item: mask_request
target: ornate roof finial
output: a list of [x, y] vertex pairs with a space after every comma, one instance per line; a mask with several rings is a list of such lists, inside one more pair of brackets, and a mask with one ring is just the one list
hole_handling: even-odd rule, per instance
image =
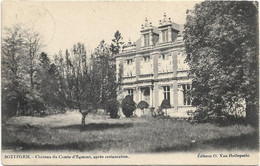
[[145, 27], [148, 27], [148, 20], [146, 16], [145, 21]]
[[131, 45], [131, 41], [129, 37], [129, 41], [128, 44]]
[[152, 22], [150, 22], [150, 27], [152, 27]]
[[144, 29], [144, 25], [142, 23], [141, 28], [142, 29]]
[[171, 18], [169, 16], [169, 23], [171, 23]]
[[162, 25], [162, 21], [160, 19], [159, 21], [159, 25]]
[[166, 23], [166, 13], [164, 13], [163, 17], [164, 15], [163, 22], [164, 23]]

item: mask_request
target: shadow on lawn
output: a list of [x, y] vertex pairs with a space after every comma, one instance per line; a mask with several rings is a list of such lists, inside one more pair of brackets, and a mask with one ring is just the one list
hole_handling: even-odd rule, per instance
[[115, 128], [128, 128], [133, 126], [133, 124], [129, 123], [120, 124], [120, 123], [113, 124], [109, 123], [92, 123], [88, 124], [84, 125], [86, 126], [77, 125], [73, 125], [57, 127], [53, 127], [52, 129], [56, 129], [73, 130], [88, 131], [97, 130], [105, 130]]
[[258, 138], [258, 134], [257, 132], [253, 132], [255, 133], [245, 135], [229, 137], [227, 138], [214, 139], [206, 141], [198, 141], [194, 143], [190, 143], [185, 145], [180, 145], [169, 147], [159, 147], [151, 151], [154, 152], [161, 152], [180, 151], [191, 151], [206, 150], [206, 151], [211, 149], [218, 150], [216, 149], [223, 150], [221, 149], [232, 150], [258, 150], [259, 148]]

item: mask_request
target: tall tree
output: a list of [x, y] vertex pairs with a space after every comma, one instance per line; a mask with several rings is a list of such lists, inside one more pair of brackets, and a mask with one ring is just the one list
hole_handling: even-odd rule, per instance
[[50, 112], [50, 113], [59, 111], [63, 112], [66, 105], [64, 99], [60, 97], [61, 91], [62, 93], [61, 86], [61, 81], [62, 73], [60, 74], [59, 70], [55, 64], [51, 62], [47, 54], [43, 52], [40, 54], [39, 61], [39, 65], [37, 70], [35, 79], [37, 80], [36, 89], [40, 94], [40, 96], [44, 103], [48, 108]]
[[39, 51], [41, 47], [41, 42], [39, 33], [36, 32], [32, 30], [28, 30], [25, 32], [24, 39], [24, 44], [26, 51], [26, 53], [28, 57], [27, 62], [28, 60], [28, 73], [30, 77], [30, 84], [32, 91], [34, 87], [34, 75], [37, 69], [38, 61], [39, 57]]
[[196, 5], [194, 10], [188, 12], [187, 21], [185, 25], [185, 33], [184, 38], [186, 51], [188, 55], [186, 59], [191, 68], [190, 73], [195, 77], [193, 81], [193, 103], [200, 108], [206, 107], [210, 110], [213, 110], [220, 115], [224, 109], [241, 101], [241, 99], [246, 101], [246, 115], [249, 122], [257, 123], [258, 103], [258, 17], [258, 4], [251, 2], [237, 2], [233, 1], [227, 2], [217, 2], [207, 1]]
[[37, 80], [35, 80], [36, 74], [37, 69], [39, 64], [39, 56], [41, 45], [41, 41], [40, 34], [32, 29], [26, 29], [25, 31], [24, 29], [23, 42], [23, 47], [25, 59], [24, 60], [24, 65], [21, 66], [23, 71], [27, 74], [23, 77], [26, 79], [24, 83], [23, 84], [27, 86], [29, 92], [26, 96], [26, 97], [28, 101], [29, 108], [26, 110], [26, 114], [33, 114], [38, 112], [38, 113], [44, 109], [44, 104], [40, 96], [40, 92], [35, 89], [35, 85], [37, 84]]
[[[114, 37], [110, 46], [110, 50], [112, 55], [111, 64], [111, 70], [110, 70], [112, 82], [111, 80], [109, 81], [114, 90], [111, 99], [112, 99], [118, 103], [117, 98], [122, 92], [120, 85], [122, 80], [123, 66], [118, 66], [119, 68], [119, 70], [116, 69], [116, 61], [115, 57], [120, 51], [123, 47], [124, 44], [122, 34], [117, 30], [114, 35]], [[113, 109], [107, 108], [112, 116], [115, 117], [117, 117], [118, 111], [112, 111], [117, 109]], [[114, 102], [108, 102], [107, 106], [111, 105], [109, 104], [112, 103], [116, 103]]]
[[110, 49], [112, 53], [112, 57], [113, 56], [119, 53], [121, 48], [124, 43], [122, 40], [123, 40], [123, 37], [122, 37], [120, 32], [117, 30], [114, 35], [114, 39], [113, 37], [112, 42], [110, 46]]
[[61, 96], [60, 97], [64, 99], [66, 106], [74, 109], [78, 109], [82, 116], [82, 120], [81, 123], [83, 127], [85, 124], [85, 119], [88, 114], [93, 110], [99, 108], [100, 100], [100, 87], [101, 83], [97, 73], [101, 71], [95, 68], [95, 65], [91, 66], [91, 65], [88, 61], [84, 44], [80, 43], [76, 43], [73, 47], [71, 51], [72, 57], [67, 49], [65, 55], [65, 63], [62, 57], [57, 58], [56, 62], [59, 62], [61, 70], [60, 68], [59, 72], [65, 74], [61, 74], [62, 79], [60, 79], [60, 92]]
[[116, 55], [112, 52], [110, 51], [113, 49], [106, 44], [104, 40], [102, 40], [99, 45], [95, 50], [94, 54], [93, 54], [95, 58], [92, 59], [95, 64], [94, 63], [93, 67], [99, 70], [95, 73], [100, 80], [101, 85], [100, 90], [100, 105], [102, 109], [104, 109], [110, 113], [110, 117], [115, 119], [118, 115], [118, 106], [117, 95], [117, 91], [120, 85], [120, 83], [121, 77], [119, 75], [119, 80], [116, 80], [116, 76], [117, 74], [121, 75], [121, 73], [116, 73], [116, 65], [115, 60], [112, 54]]
[[3, 116], [12, 116], [19, 113], [21, 106], [24, 101], [25, 94], [24, 91], [26, 91], [22, 83], [25, 73], [21, 69], [23, 66], [25, 57], [24, 56], [24, 31], [20, 25], [14, 25], [13, 27], [5, 29], [2, 39], [2, 48], [1, 50], [2, 54], [1, 59], [2, 57], [2, 66], [1, 70], [2, 76], [2, 109], [4, 113]]
[[[3, 82], [10, 82], [3, 86], [3, 93], [9, 93], [4, 95], [9, 97], [7, 98], [13, 99], [12, 104], [18, 115], [22, 109], [25, 114], [29, 114], [36, 109], [41, 108], [38, 106], [42, 104], [37, 101], [38, 92], [34, 88], [35, 83], [34, 78], [38, 63], [38, 53], [40, 46], [40, 38], [38, 33], [32, 30], [25, 29], [18, 24], [6, 29], [4, 36], [2, 39], [3, 43], [2, 49], [3, 57], [2, 55], [3, 65]], [[34, 105], [36, 108], [34, 109]]]
[[97, 72], [96, 75], [100, 80], [101, 85], [100, 90], [100, 98], [101, 102], [100, 103], [102, 106], [103, 109], [106, 104], [106, 102], [108, 95], [106, 94], [108, 89], [105, 89], [108, 87], [106, 87], [109, 82], [108, 81], [109, 78], [108, 75], [111, 69], [110, 62], [112, 60], [111, 57], [111, 53], [108, 46], [105, 42], [106, 41], [102, 40], [95, 50], [94, 54], [93, 52], [94, 58], [92, 58], [93, 64], [93, 68], [98, 71]]

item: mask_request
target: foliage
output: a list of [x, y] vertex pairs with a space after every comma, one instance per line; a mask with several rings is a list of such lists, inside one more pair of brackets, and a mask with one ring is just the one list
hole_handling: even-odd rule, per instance
[[116, 65], [114, 56], [118, 53], [121, 46], [122, 37], [118, 30], [115, 34], [115, 39], [112, 40], [114, 44], [107, 45], [103, 39], [93, 53], [88, 56], [84, 43], [75, 43], [70, 51], [66, 50], [64, 55], [61, 50], [55, 55], [53, 60], [50, 60], [48, 55], [43, 52], [40, 55], [41, 43], [41, 39], [39, 34], [32, 30], [23, 29], [20, 25], [16, 25], [11, 28], [6, 29], [2, 39], [2, 92], [3, 98], [2, 109], [5, 117], [10, 117], [16, 115], [42, 115], [48, 113], [56, 113], [58, 109], [63, 113], [67, 108], [78, 109], [82, 116], [82, 125], [85, 125], [85, 117], [90, 111], [100, 109], [105, 109], [109, 112], [111, 117], [118, 117], [118, 113], [117, 90], [119, 87], [121, 79], [120, 69], [118, 78], [116, 74]]
[[[185, 25], [185, 33], [184, 38], [186, 51], [188, 55], [186, 60], [190, 67], [190, 75], [194, 77], [192, 87], [193, 104], [199, 108], [208, 107], [207, 111], [212, 111], [220, 115], [227, 106], [226, 103], [235, 103], [242, 99], [246, 99], [247, 111], [247, 117], [258, 117], [257, 113], [258, 97], [258, 4], [253, 2], [237, 2], [233, 1], [225, 2], [218, 2], [206, 1], [196, 5], [194, 11], [188, 11], [187, 22]], [[254, 105], [254, 111], [249, 112], [250, 105]]]
[[165, 109], [165, 113], [167, 116], [167, 109], [172, 107], [171, 106], [169, 99], [168, 101], [168, 99], [164, 99], [161, 104], [159, 109], [158, 110], [158, 115], [164, 115], [164, 113], [162, 109]]
[[140, 108], [142, 110], [149, 107], [149, 104], [145, 101], [140, 101], [137, 106], [137, 108]]
[[67, 107], [73, 108], [74, 109], [78, 109], [82, 116], [82, 121], [81, 123], [83, 127], [85, 124], [85, 118], [89, 112], [93, 110], [98, 108], [100, 101], [99, 97], [100, 95], [100, 81], [98, 75], [94, 75], [98, 72], [94, 65], [91, 69], [90, 64], [87, 58], [86, 49], [84, 43], [78, 43], [74, 45], [72, 49], [71, 54], [66, 50], [65, 61], [61, 55], [55, 59], [57, 67], [58, 65], [58, 70], [61, 76], [60, 80], [62, 88], [60, 88], [60, 95], [61, 93], [60, 99], [63, 99]]
[[19, 67], [23, 62], [23, 49], [24, 49], [22, 45], [23, 41], [23, 32], [20, 26], [18, 25], [13, 26], [15, 27], [10, 28], [6, 28], [4, 32], [5, 33], [2, 38], [2, 47], [1, 52], [2, 66], [1, 70], [2, 78], [2, 112], [3, 118], [7, 118], [16, 115], [18, 109], [21, 109], [20, 104], [22, 100], [25, 96], [23, 92], [23, 89], [21, 83], [23, 78], [19, 76], [24, 74]]
[[123, 40], [123, 37], [122, 37], [120, 32], [117, 30], [114, 35], [114, 39], [112, 39], [112, 42], [110, 46], [110, 49], [113, 54], [114, 55], [118, 54], [124, 43], [122, 40]]
[[65, 56], [65, 61], [62, 56], [57, 56], [55, 60], [56, 65], [60, 74], [59, 82], [61, 83], [60, 94], [60, 99], [64, 99], [64, 102], [66, 106], [74, 109], [78, 109], [82, 116], [82, 126], [86, 125], [85, 124], [85, 118], [89, 112], [99, 109], [103, 109], [107, 110], [112, 118], [118, 117], [118, 110], [117, 95], [116, 91], [120, 83], [116, 81], [116, 68], [114, 60], [111, 55], [109, 47], [103, 39], [95, 50], [94, 53], [87, 57], [86, 49], [83, 43], [78, 43], [74, 45], [71, 52], [66, 49]]
[[119, 106], [119, 102], [115, 99], [110, 99], [109, 101], [108, 99], [105, 109], [109, 111], [110, 118], [119, 118], [118, 112]]
[[163, 109], [166, 109], [171, 108], [170, 101], [168, 99], [164, 99], [162, 102], [160, 107]]
[[38, 84], [36, 86], [41, 95], [42, 100], [50, 111], [47, 113], [52, 113], [52, 109], [55, 113], [57, 109], [63, 112], [66, 106], [62, 99], [60, 97], [59, 90], [61, 86], [60, 81], [60, 76], [61, 76], [56, 65], [50, 61], [47, 54], [43, 52], [40, 54], [39, 61], [40, 61], [39, 66], [37, 71], [36, 80], [38, 80]]
[[122, 101], [122, 110], [125, 116], [128, 117], [132, 116], [135, 109], [136, 109], [136, 105], [131, 96], [129, 95], [127, 95]]
[[18, 24], [10, 28], [6, 28], [3, 35], [2, 40], [2, 83], [3, 103], [2, 108], [4, 115], [8, 117], [16, 115], [32, 115], [35, 111], [39, 112], [43, 109], [44, 105], [38, 91], [35, 87], [36, 81], [35, 82], [36, 73], [38, 66], [38, 62], [39, 51], [41, 47], [41, 42], [39, 34], [33, 30], [24, 29]]
[[93, 67], [97, 69], [96, 73], [95, 71], [96, 76], [100, 79], [100, 102], [99, 107], [102, 109], [106, 109], [110, 114], [110, 116], [114, 118], [119, 116], [117, 115], [118, 111], [117, 108], [116, 109], [111, 106], [111, 102], [116, 104], [115, 107], [118, 107], [117, 106], [117, 90], [119, 87], [121, 78], [119, 74], [119, 78], [117, 81], [116, 70], [116, 66], [115, 59], [112, 57], [114, 53], [110, 51], [110, 47], [106, 44], [104, 40], [102, 40], [99, 45], [95, 50], [95, 51], [92, 56], [93, 56], [92, 61], [93, 59]]

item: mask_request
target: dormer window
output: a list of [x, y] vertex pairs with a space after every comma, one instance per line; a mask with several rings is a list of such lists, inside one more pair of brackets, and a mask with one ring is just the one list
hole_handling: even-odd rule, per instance
[[149, 34], [144, 34], [144, 46], [149, 46], [150, 45], [149, 40]]
[[168, 30], [163, 30], [162, 33], [162, 41], [164, 42], [168, 42]]
[[134, 62], [133, 61], [132, 59], [128, 59], [127, 62], [128, 65], [130, 65]]

